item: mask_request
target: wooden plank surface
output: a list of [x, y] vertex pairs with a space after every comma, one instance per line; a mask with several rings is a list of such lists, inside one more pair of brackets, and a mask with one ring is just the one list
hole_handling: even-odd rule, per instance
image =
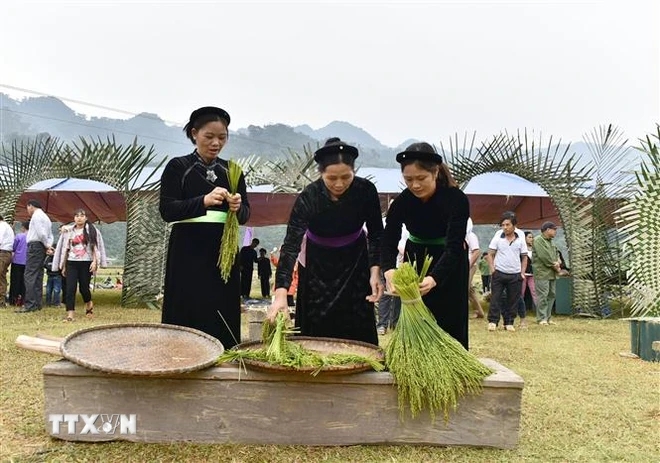
[[[219, 366], [183, 374], [160, 376], [160, 378], [222, 380], [233, 380], [267, 382], [289, 382], [353, 384], [379, 384], [394, 385], [394, 377], [388, 372], [379, 372], [371, 371], [354, 374], [321, 374], [314, 376], [309, 374], [265, 372], [241, 368], [233, 364], [226, 364]], [[489, 387], [523, 389], [524, 380], [514, 372], [491, 359], [479, 359], [495, 372], [484, 379], [484, 387]], [[43, 375], [68, 376], [108, 376], [108, 374], [87, 369], [67, 361], [61, 361], [48, 364], [43, 367]]]
[[[433, 423], [427, 413], [414, 419], [407, 417], [402, 421], [398, 413], [396, 388], [389, 373], [368, 372], [350, 375], [296, 376], [251, 372], [237, 380], [239, 370], [232, 366], [218, 367], [188, 374], [157, 378], [114, 375], [95, 372], [63, 360], [44, 366], [45, 418], [48, 433], [61, 439], [79, 441], [125, 440], [140, 442], [162, 442], [185, 441], [216, 443], [331, 445], [391, 444], [463, 445], [508, 448], [516, 446], [519, 431], [522, 379], [494, 361], [483, 360], [498, 370], [484, 385], [483, 394], [464, 398], [447, 423], [440, 417]], [[66, 424], [61, 425], [57, 436], [49, 419], [50, 414], [136, 414], [136, 434], [81, 433], [84, 423], [77, 423], [75, 432], [68, 434]]]

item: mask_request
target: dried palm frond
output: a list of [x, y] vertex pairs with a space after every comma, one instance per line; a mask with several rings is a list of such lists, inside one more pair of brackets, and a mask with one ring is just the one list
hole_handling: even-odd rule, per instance
[[660, 142], [660, 125], [656, 125], [657, 132], [641, 141], [640, 150], [646, 155], [635, 174], [636, 190], [629, 202], [618, 211], [622, 225], [619, 231], [623, 242], [630, 252], [626, 256], [630, 265], [628, 271], [629, 283], [634, 293], [632, 298], [633, 304], [631, 315], [640, 317], [649, 316], [660, 316], [660, 152], [658, 146]]

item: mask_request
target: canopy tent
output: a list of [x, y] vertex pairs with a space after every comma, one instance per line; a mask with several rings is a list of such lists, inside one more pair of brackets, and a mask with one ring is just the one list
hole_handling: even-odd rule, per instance
[[[470, 202], [472, 220], [476, 224], [496, 224], [502, 212], [510, 209], [518, 214], [520, 227], [538, 229], [544, 221], [551, 220], [560, 225], [556, 209], [545, 191], [531, 182], [507, 173], [488, 173], [473, 178], [464, 189]], [[91, 220], [107, 223], [126, 220], [126, 208], [123, 195], [109, 186], [95, 181], [78, 179], [50, 179], [35, 184], [22, 194], [17, 202], [16, 220], [27, 220], [28, 216], [25, 207], [28, 200], [33, 199], [40, 201], [45, 211], [53, 221], [65, 223], [72, 221], [74, 209], [84, 208]], [[249, 226], [266, 226], [286, 223], [297, 194], [272, 193], [272, 186], [262, 185], [249, 189], [249, 199], [252, 210]], [[357, 175], [370, 178], [375, 184], [379, 192], [382, 210], [386, 210], [388, 202], [404, 188], [400, 169], [360, 168]]]

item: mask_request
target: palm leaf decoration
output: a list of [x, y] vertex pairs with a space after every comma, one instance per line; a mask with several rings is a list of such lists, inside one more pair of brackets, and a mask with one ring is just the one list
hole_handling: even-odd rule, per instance
[[0, 211], [9, 223], [13, 220], [16, 204], [21, 194], [27, 189], [39, 181], [56, 176], [51, 173], [63, 147], [63, 143], [55, 138], [47, 136], [38, 136], [34, 138], [16, 140], [9, 146], [2, 145], [0, 149]]
[[310, 145], [306, 145], [301, 152], [296, 151], [289, 149], [284, 157], [278, 160], [267, 162], [265, 168], [261, 173], [261, 178], [262, 184], [268, 184], [273, 185], [273, 193], [298, 193], [303, 190], [306, 186], [319, 178], [319, 174], [314, 161], [314, 153]]
[[633, 293], [633, 305], [631, 315], [638, 317], [651, 316], [660, 317], [660, 240], [660, 170], [660, 154], [658, 146], [660, 142], [660, 125], [656, 125], [656, 133], [641, 140], [641, 145], [638, 149], [644, 153], [645, 157], [635, 175], [636, 190], [629, 202], [618, 211], [620, 220], [624, 223], [619, 230], [621, 238], [629, 253], [627, 257], [630, 263], [628, 271], [629, 283]]
[[593, 166], [593, 178], [590, 186], [592, 191], [586, 196], [591, 208], [584, 208], [578, 218], [587, 227], [582, 237], [582, 245], [587, 248], [591, 258], [580, 269], [580, 275], [593, 289], [591, 293], [594, 298], [583, 308], [594, 316], [606, 316], [610, 315], [609, 301], [614, 296], [622, 297], [624, 285], [626, 284], [625, 271], [627, 260], [623, 258], [623, 249], [616, 228], [616, 224], [613, 219], [615, 212], [627, 198], [631, 196], [630, 181], [632, 174], [627, 168], [630, 162], [626, 155], [629, 149], [620, 129], [611, 125], [597, 127], [584, 137], [591, 155]]
[[[13, 142], [10, 146], [3, 145], [0, 150], [0, 210], [9, 220], [13, 219], [16, 204], [21, 194], [29, 187], [40, 181], [53, 178], [78, 178], [95, 180], [109, 185], [124, 194], [127, 211], [127, 230], [122, 305], [144, 305], [157, 308], [156, 298], [161, 291], [164, 274], [164, 249], [167, 237], [167, 229], [158, 212], [158, 195], [161, 180], [153, 176], [166, 159], [156, 162], [156, 154], [153, 148], [148, 149], [136, 141], [126, 146], [118, 145], [114, 138], [100, 139], [81, 138], [68, 145], [46, 135]], [[149, 174], [146, 167], [155, 167]]]

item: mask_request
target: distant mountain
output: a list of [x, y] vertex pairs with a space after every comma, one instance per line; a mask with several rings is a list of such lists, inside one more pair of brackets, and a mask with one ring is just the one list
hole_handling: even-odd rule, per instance
[[315, 130], [306, 124], [294, 127], [293, 130], [316, 140], [321, 144], [331, 137], [339, 137], [344, 141], [358, 147], [360, 151], [360, 155], [358, 163], [366, 167], [396, 167], [395, 157], [394, 159], [395, 150], [384, 145], [363, 129], [344, 121], [334, 121], [323, 127]]
[[334, 121], [319, 129], [314, 130], [307, 124], [295, 127], [294, 130], [321, 141], [324, 141], [331, 137], [338, 137], [345, 141], [367, 148], [375, 150], [387, 150], [391, 148], [384, 145], [364, 130], [347, 122], [341, 121]]
[[[89, 117], [77, 113], [56, 97], [39, 97], [15, 100], [0, 92], [0, 140], [4, 143], [15, 139], [33, 136], [44, 133], [68, 142], [84, 137], [101, 138], [114, 137], [118, 143], [128, 145], [137, 137], [137, 142], [148, 147], [154, 146], [158, 159], [181, 155], [192, 151], [192, 145], [185, 137], [180, 126], [168, 126], [158, 115], [144, 112], [128, 119], [120, 119]], [[252, 125], [230, 131], [230, 141], [223, 151], [223, 155], [229, 157], [239, 157], [254, 155], [267, 159], [281, 158], [290, 150], [300, 152], [306, 147], [314, 150], [328, 138], [336, 136], [349, 143], [354, 144], [360, 148], [359, 166], [370, 167], [396, 167], [395, 154], [418, 140], [408, 139], [395, 148], [387, 147], [363, 129], [344, 121], [334, 121], [316, 130], [306, 124], [293, 127], [282, 124], [272, 124], [261, 127]], [[583, 157], [577, 164], [582, 165], [594, 158], [586, 143], [580, 141], [571, 144], [570, 152]], [[641, 158], [637, 150], [631, 148], [622, 154], [623, 170], [635, 168]], [[563, 153], [564, 145], [557, 152]], [[483, 141], [491, 138], [490, 133]], [[554, 145], [551, 154], [555, 152]]]
[[[131, 144], [136, 137], [138, 142], [148, 147], [153, 145], [159, 158], [177, 156], [192, 151], [192, 144], [183, 136], [182, 127], [167, 125], [158, 115], [144, 112], [128, 119], [88, 117], [77, 113], [56, 97], [40, 97], [15, 100], [0, 92], [0, 116], [2, 120], [0, 127], [0, 140], [6, 142], [12, 139], [46, 133], [65, 141], [73, 141], [81, 137], [103, 138], [114, 137], [121, 144]], [[391, 167], [395, 164], [391, 148], [386, 147], [365, 131], [346, 122], [335, 121], [317, 132], [308, 126], [292, 127], [282, 124], [272, 124], [261, 127], [253, 125], [230, 132], [230, 141], [223, 151], [223, 156], [234, 157], [256, 155], [266, 159], [282, 158], [290, 150], [301, 151], [307, 146], [314, 151], [327, 137], [338, 136], [348, 142], [356, 144], [361, 148], [360, 165], [372, 167]]]

